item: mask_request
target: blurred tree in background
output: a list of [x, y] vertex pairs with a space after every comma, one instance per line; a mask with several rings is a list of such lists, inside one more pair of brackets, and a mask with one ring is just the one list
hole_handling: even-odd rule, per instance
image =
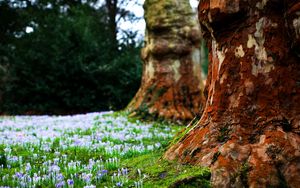
[[140, 85], [141, 65], [139, 55], [140, 47], [133, 39], [136, 33], [132, 33], [120, 43], [116, 39], [112, 39], [111, 26], [109, 20], [110, 14], [105, 5], [95, 8], [95, 1], [68, 1], [64, 0], [14, 1], [0, 1], [0, 87], [0, 112], [8, 114], [33, 113], [46, 113], [50, 114], [65, 113], [74, 113], [112, 109], [114, 110], [123, 108], [134, 95]]

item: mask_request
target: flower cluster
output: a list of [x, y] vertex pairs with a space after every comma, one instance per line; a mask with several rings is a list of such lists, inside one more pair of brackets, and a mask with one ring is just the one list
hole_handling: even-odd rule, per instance
[[17, 187], [40, 187], [44, 185], [55, 187], [94, 187], [101, 185], [108, 187], [123, 187], [127, 186], [136, 187], [142, 187], [145, 176], [138, 168], [138, 177], [131, 179], [128, 174], [130, 170], [122, 166], [122, 159], [142, 154], [156, 150], [162, 147], [162, 141], [171, 138], [174, 134], [174, 130], [166, 126], [161, 126], [157, 127], [150, 123], [144, 123], [137, 121], [128, 121], [127, 117], [122, 115], [117, 116], [110, 112], [102, 112], [71, 116], [26, 116], [4, 117], [0, 118], [0, 186]]

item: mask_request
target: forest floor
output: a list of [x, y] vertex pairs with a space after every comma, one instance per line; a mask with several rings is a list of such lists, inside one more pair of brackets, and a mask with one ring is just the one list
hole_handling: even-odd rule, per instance
[[210, 187], [210, 174], [209, 169], [178, 164], [174, 162], [166, 161], [161, 157], [175, 135], [179, 133], [184, 127], [160, 122], [142, 122], [133, 118], [129, 118], [125, 112], [102, 112], [68, 116], [0, 116], [0, 187], [87, 187], [137, 187]]

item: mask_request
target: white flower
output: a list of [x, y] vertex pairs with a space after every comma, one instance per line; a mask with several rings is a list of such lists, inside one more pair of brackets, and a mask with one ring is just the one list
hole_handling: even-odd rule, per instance
[[94, 185], [87, 185], [89, 186], [84, 186], [84, 188], [96, 188], [96, 186]]
[[11, 148], [7, 147], [4, 149], [5, 154], [9, 155], [11, 152]]
[[49, 172], [50, 172], [58, 173], [60, 171], [60, 167], [54, 164], [55, 165], [50, 166], [49, 168]]

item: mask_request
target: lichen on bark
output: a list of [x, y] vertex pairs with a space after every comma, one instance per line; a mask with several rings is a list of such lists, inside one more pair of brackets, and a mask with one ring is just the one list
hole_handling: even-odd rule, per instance
[[147, 116], [175, 121], [186, 121], [190, 120], [195, 116], [200, 115], [202, 109], [203, 99], [202, 91], [203, 87], [200, 59], [200, 54], [201, 36], [199, 26], [197, 22], [196, 17], [191, 8], [188, 1], [181, 2], [174, 0], [146, 0], [144, 4], [146, 25], [145, 45], [141, 52], [141, 56], [144, 63], [143, 73], [141, 86], [135, 97], [128, 106], [128, 110], [134, 115]]
[[164, 157], [171, 160], [176, 160], [180, 162], [201, 165], [210, 167], [212, 171], [212, 182], [214, 187], [281, 187], [285, 185], [289, 187], [299, 187], [300, 183], [300, 79], [299, 46], [300, 42], [295, 24], [300, 14], [300, 3], [292, 0], [233, 0], [227, 1], [201, 0], [199, 8], [199, 19], [210, 50], [210, 65], [206, 88], [207, 100], [203, 114], [197, 125], [184, 136], [165, 153]]

